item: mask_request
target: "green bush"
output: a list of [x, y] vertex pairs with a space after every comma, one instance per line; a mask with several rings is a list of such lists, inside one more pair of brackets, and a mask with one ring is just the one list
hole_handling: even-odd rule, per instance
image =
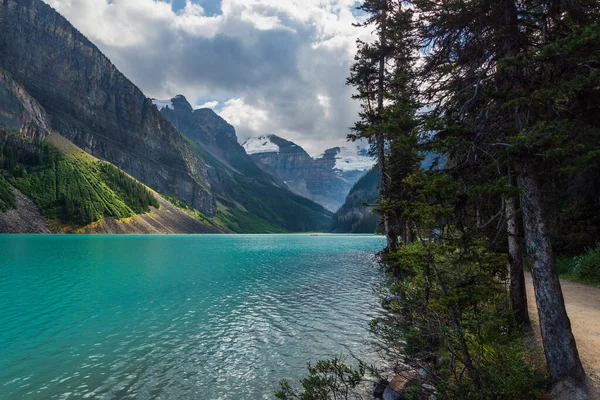
[[558, 273], [568, 278], [587, 283], [596, 284], [596, 285], [600, 284], [600, 244], [596, 247], [588, 250], [584, 253], [578, 256], [572, 258], [563, 256], [558, 257], [557, 264]]
[[544, 387], [545, 377], [535, 363], [530, 349], [522, 343], [521, 333], [512, 327], [512, 316], [508, 308], [504, 286], [506, 279], [506, 255], [491, 252], [486, 240], [479, 238], [452, 237], [451, 233], [442, 241], [424, 241], [402, 246], [386, 257], [388, 267], [396, 278], [392, 291], [403, 299], [401, 307], [391, 310], [396, 312], [398, 323], [396, 329], [401, 329], [405, 337], [404, 352], [415, 364], [431, 363], [431, 374], [440, 399], [534, 399], [540, 397]]
[[573, 265], [573, 272], [578, 278], [582, 280], [596, 283], [600, 283], [600, 246], [589, 250], [585, 253], [579, 256], [575, 257]]
[[318, 361], [315, 366], [308, 364], [308, 375], [300, 381], [302, 388], [299, 392], [291, 386], [287, 380], [280, 381], [280, 390], [275, 393], [276, 398], [282, 400], [317, 400], [340, 399], [347, 399], [350, 394], [362, 381], [365, 375], [366, 369], [362, 364], [356, 370], [339, 358], [333, 358], [335, 359]]
[[568, 275], [573, 273], [574, 265], [574, 259], [566, 256], [559, 256], [556, 261], [556, 265], [558, 274], [563, 275]]

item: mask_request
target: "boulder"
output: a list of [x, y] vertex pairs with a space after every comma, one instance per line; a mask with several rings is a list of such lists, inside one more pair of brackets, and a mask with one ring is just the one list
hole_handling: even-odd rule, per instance
[[392, 295], [393, 294], [388, 294], [383, 300], [381, 305], [383, 309], [389, 310], [392, 308], [392, 304], [396, 301], [399, 305], [400, 304], [402, 300], [400, 296]]
[[374, 383], [373, 395], [375, 399], [383, 399], [383, 395], [386, 388], [388, 387], [389, 383], [386, 379], [379, 379], [377, 383]]
[[395, 391], [389, 387], [387, 387], [384, 392], [383, 395], [382, 399], [385, 400], [406, 400], [406, 397]]

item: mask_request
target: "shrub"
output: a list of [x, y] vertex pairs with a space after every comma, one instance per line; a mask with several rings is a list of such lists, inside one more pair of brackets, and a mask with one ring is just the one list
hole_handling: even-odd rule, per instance
[[348, 399], [352, 392], [362, 381], [365, 375], [366, 370], [364, 366], [360, 365], [358, 369], [354, 369], [342, 360], [337, 357], [331, 360], [325, 360], [319, 361], [313, 366], [308, 363], [308, 375], [300, 381], [302, 388], [300, 392], [293, 388], [286, 379], [280, 382], [280, 390], [275, 393], [276, 398], [282, 400], [317, 400], [340, 399]]
[[557, 270], [559, 274], [578, 281], [595, 284], [600, 284], [600, 244], [596, 247], [588, 250], [579, 256], [573, 257], [560, 256], [557, 260]]
[[486, 240], [479, 238], [454, 237], [450, 234], [441, 241], [424, 241], [402, 246], [386, 258], [387, 264], [397, 279], [392, 290], [403, 299], [402, 306], [397, 309], [397, 317], [405, 338], [404, 353], [409, 357], [409, 363], [422, 366], [428, 365], [440, 399], [534, 399], [540, 397], [544, 384], [545, 377], [536, 366], [528, 362], [532, 357], [528, 348], [522, 344], [520, 332], [510, 329], [512, 318], [504, 287], [506, 280], [506, 255], [491, 252]]
[[579, 256], [575, 257], [573, 264], [573, 269], [572, 271], [575, 276], [582, 280], [596, 283], [600, 283], [600, 245], [595, 248], [587, 251], [587, 252]]

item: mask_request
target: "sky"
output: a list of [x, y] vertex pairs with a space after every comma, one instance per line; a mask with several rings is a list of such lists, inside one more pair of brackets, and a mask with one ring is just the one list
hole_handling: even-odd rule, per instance
[[45, 0], [101, 49], [117, 67], [150, 98], [168, 99], [182, 93], [194, 107], [210, 107], [235, 127], [240, 141], [252, 136], [275, 134], [298, 143], [314, 156], [327, 148], [345, 144], [349, 129], [357, 119], [360, 104], [350, 98], [354, 90], [345, 84], [356, 50], [356, 39], [370, 40], [372, 34], [368, 28], [358, 28], [353, 26], [361, 17], [356, 10], [357, 1], [353, 0]]

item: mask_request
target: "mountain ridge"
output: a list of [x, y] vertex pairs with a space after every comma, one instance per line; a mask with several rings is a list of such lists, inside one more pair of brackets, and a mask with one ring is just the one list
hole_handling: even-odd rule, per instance
[[[218, 179], [219, 185], [214, 186], [214, 194], [219, 204], [226, 204], [232, 200], [242, 208], [261, 218], [270, 224], [281, 225], [292, 231], [311, 230], [311, 227], [318, 227], [318, 231], [328, 229], [328, 225], [324, 222], [320, 224], [309, 223], [320, 215], [329, 221], [330, 214], [320, 206], [316, 208], [310, 205], [311, 201], [303, 197], [288, 192], [287, 186], [277, 175], [259, 167], [238, 142], [235, 128], [212, 110], [205, 108], [195, 110], [183, 95], [178, 95], [168, 101], [158, 101], [161, 113], [189, 140], [202, 152], [211, 156], [204, 159], [209, 165], [216, 166], [222, 163], [228, 166], [234, 172], [227, 174], [219, 174]], [[280, 215], [284, 214], [288, 223], [284, 223], [273, 211]], [[293, 210], [302, 211], [295, 216]], [[214, 168], [215, 171], [223, 171], [223, 168]]]
[[[267, 171], [278, 175], [291, 190], [322, 205], [332, 211], [337, 210], [343, 203], [352, 186], [360, 177], [366, 173], [368, 168], [362, 169], [355, 169], [348, 167], [346, 171], [338, 168], [340, 159], [339, 155], [344, 151], [349, 152], [349, 150], [338, 147], [325, 150], [323, 154], [315, 158], [309, 155], [300, 145], [276, 135], [265, 135], [247, 139], [243, 145], [249, 155], [253, 159]], [[363, 156], [365, 165], [372, 165], [373, 161], [368, 156]], [[358, 159], [358, 153], [355, 158]]]
[[[260, 202], [264, 185], [246, 171], [238, 171], [224, 153], [220, 162], [218, 150], [224, 146], [201, 146], [181, 133], [158, 109], [142, 91], [122, 74], [99, 49], [50, 6], [39, 0], [0, 0], [0, 66], [37, 102], [47, 115], [50, 129], [56, 131], [89, 154], [110, 163], [163, 195], [199, 211], [203, 218], [211, 219], [226, 230], [245, 231], [320, 230], [327, 225], [331, 214], [316, 204], [299, 199], [286, 189], [279, 187], [274, 195], [292, 211], [277, 209], [263, 210], [255, 204]], [[213, 139], [228, 140], [227, 124], [206, 111], [199, 111], [206, 121], [205, 129], [215, 134]], [[258, 167], [246, 164], [249, 170], [261, 171]], [[6, 124], [7, 131], [15, 131]]]

